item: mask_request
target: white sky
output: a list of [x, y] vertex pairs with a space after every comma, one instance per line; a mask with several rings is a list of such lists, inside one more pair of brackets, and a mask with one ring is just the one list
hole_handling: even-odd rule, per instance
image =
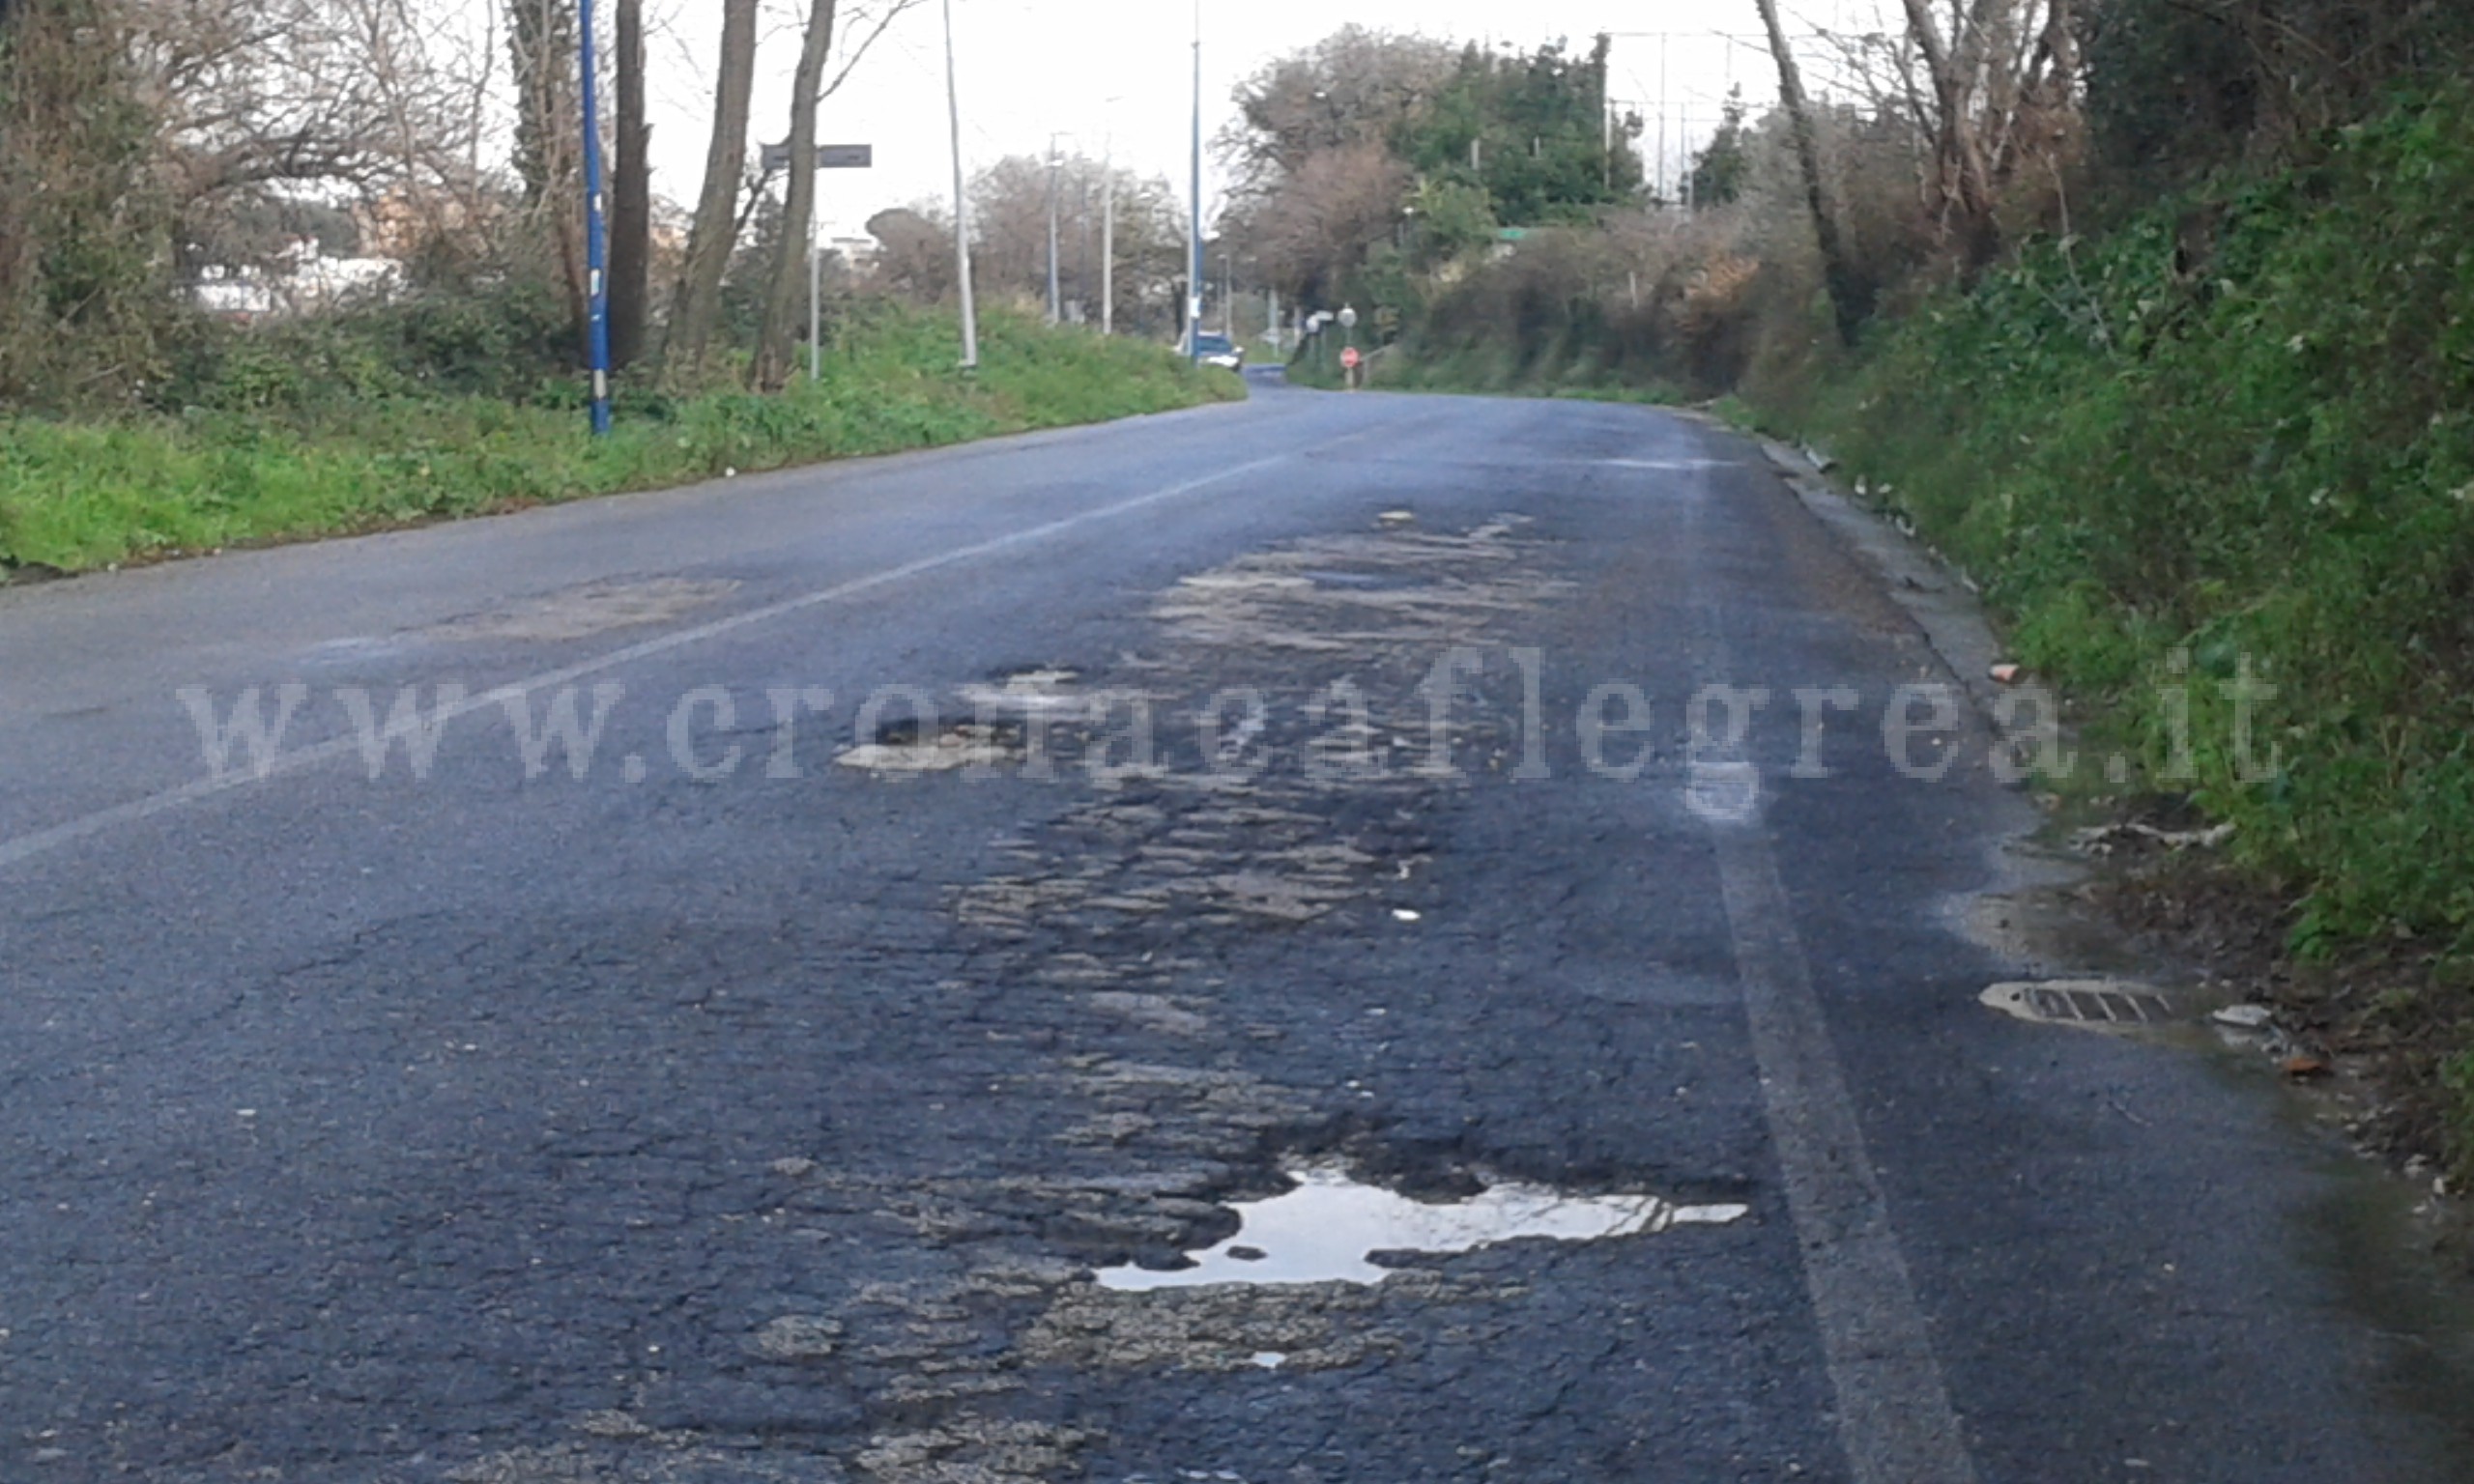
[[[1206, 208], [1220, 192], [1207, 143], [1234, 115], [1231, 90], [1267, 61], [1306, 47], [1345, 24], [1527, 48], [1562, 37], [1583, 52], [1599, 30], [1616, 33], [1612, 89], [1618, 103], [1650, 119], [1644, 154], [1658, 156], [1658, 101], [1665, 101], [1668, 179], [1715, 122], [1729, 80], [1740, 80], [1756, 106], [1775, 88], [1766, 52], [1746, 43], [1760, 24], [1749, 0], [1203, 0]], [[974, 170], [1009, 154], [1041, 154], [1057, 132], [1065, 150], [1113, 156], [1143, 174], [1166, 176], [1182, 200], [1187, 186], [1194, 14], [1187, 0], [953, 0], [966, 162]], [[874, 144], [874, 171], [826, 173], [821, 210], [827, 235], [856, 236], [876, 210], [951, 191], [939, 7], [930, 0], [897, 21], [820, 116], [823, 142]], [[706, 89], [720, 21], [713, 0], [651, 0], [649, 55], [657, 194], [692, 201], [700, 182], [711, 106]], [[767, 0], [753, 132], [761, 140], [784, 137], [791, 69], [795, 60], [797, 0]], [[1843, 26], [1873, 13], [1875, 0], [1788, 0], [1788, 16]]]

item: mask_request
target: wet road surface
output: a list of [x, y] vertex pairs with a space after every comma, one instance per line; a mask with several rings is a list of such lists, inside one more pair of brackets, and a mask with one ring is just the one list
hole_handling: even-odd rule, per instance
[[1247, 406], [0, 594], [0, 1479], [222, 1481], [1686, 1481], [2443, 1480], [2466, 1475], [2462, 1442], [2406, 1402], [2412, 1339], [2359, 1312], [2325, 1216], [2354, 1198], [2334, 1144], [2208, 1057], [2002, 1016], [1977, 1002], [1988, 984], [2048, 972], [1962, 934], [1973, 896], [2019, 886], [2014, 841], [2037, 824], [1911, 617], [1748, 442], [1644, 409], [1261, 389]]

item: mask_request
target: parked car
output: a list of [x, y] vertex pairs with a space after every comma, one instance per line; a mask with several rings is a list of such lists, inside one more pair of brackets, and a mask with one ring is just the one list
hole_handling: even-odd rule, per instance
[[1204, 364], [1241, 372], [1244, 364], [1244, 350], [1235, 344], [1228, 335], [1217, 333], [1201, 333], [1196, 336], [1194, 341], [1197, 357]]

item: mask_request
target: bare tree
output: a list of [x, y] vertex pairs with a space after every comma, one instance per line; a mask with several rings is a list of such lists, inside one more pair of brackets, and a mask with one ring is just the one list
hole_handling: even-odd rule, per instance
[[705, 363], [720, 314], [722, 285], [740, 228], [739, 205], [745, 172], [757, 44], [758, 0], [722, 0], [723, 21], [713, 124], [704, 178], [685, 260], [674, 299], [662, 355], [665, 373], [693, 377]]
[[918, 0], [883, 0], [857, 43], [846, 49], [840, 69], [828, 83], [825, 73], [835, 43], [836, 0], [814, 0], [793, 79], [789, 139], [790, 180], [785, 192], [783, 228], [767, 277], [752, 380], [761, 389], [777, 389], [788, 381], [805, 271], [805, 254], [812, 235], [817, 194], [816, 153], [818, 109], [821, 100], [839, 88], [895, 19]]
[[1872, 295], [1847, 245], [1827, 186], [1811, 102], [1803, 85], [1801, 71], [1782, 25], [1776, 0], [1756, 0], [1778, 70], [1782, 109], [1787, 114], [1823, 263], [1825, 280], [1842, 340], [1853, 345], [1871, 310]]
[[1368, 252], [1395, 231], [1414, 180], [1413, 172], [1375, 138], [1309, 154], [1277, 189], [1245, 202], [1223, 226], [1223, 233], [1241, 239], [1266, 277], [1303, 303], [1326, 300], [1366, 259]]
[[506, 0], [508, 44], [517, 91], [516, 166], [528, 214], [552, 245], [573, 323], [581, 328], [588, 317], [588, 290], [582, 194], [579, 49], [573, 0]]
[[1971, 271], [1988, 264], [2000, 249], [2000, 193], [2025, 165], [2045, 168], [2075, 128], [2080, 66], [2073, 0], [1953, 0], [1946, 33], [1928, 0], [1903, 0], [1908, 45], [1897, 60], [1918, 59], [1924, 76], [1904, 75], [1900, 93], [1931, 147], [1933, 204]]
[[1311, 47], [1265, 66], [1236, 91], [1241, 121], [1220, 139], [1219, 150], [1236, 162], [1249, 186], [1264, 186], [1302, 167], [1311, 155], [1384, 138], [1451, 79], [1459, 64], [1459, 48], [1428, 38], [1395, 36], [1350, 24]]
[[792, 322], [797, 312], [805, 253], [812, 236], [817, 186], [817, 123], [819, 93], [833, 43], [838, 0], [813, 0], [800, 55], [793, 76], [788, 173], [783, 228], [763, 292], [762, 312], [750, 380], [760, 390], [779, 390], [789, 380], [793, 340]]

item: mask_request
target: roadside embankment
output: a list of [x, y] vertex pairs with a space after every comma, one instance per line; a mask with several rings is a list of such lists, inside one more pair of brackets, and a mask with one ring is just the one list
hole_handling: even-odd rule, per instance
[[1890, 327], [1790, 421], [1980, 584], [2024, 660], [2073, 696], [2087, 726], [2140, 759], [2132, 785], [2186, 797], [2209, 817], [2235, 825], [2231, 858], [2276, 907], [2300, 962], [2379, 958], [2385, 972], [2340, 975], [2320, 1010], [2332, 1035], [2382, 1048], [2408, 1086], [2449, 1091], [2429, 1115], [2464, 1163], [2474, 1153], [2474, 99], [2460, 90], [2343, 131], [2313, 167], [2157, 208], [2100, 240], [2046, 242], [1966, 293], [1932, 298]]
[[1162, 347], [997, 315], [986, 321], [978, 373], [961, 373], [953, 327], [929, 310], [885, 303], [844, 326], [825, 357], [823, 378], [771, 396], [735, 392], [624, 399], [613, 437], [589, 439], [581, 410], [553, 397], [528, 404], [492, 397], [409, 394], [353, 395], [315, 385], [326, 375], [348, 383], [353, 368], [282, 363], [265, 369], [282, 381], [265, 406], [225, 406], [93, 422], [0, 416], [0, 570], [72, 572], [251, 543], [306, 539], [853, 456], [892, 452], [1243, 398], [1242, 383], [1222, 372], [1196, 373]]

